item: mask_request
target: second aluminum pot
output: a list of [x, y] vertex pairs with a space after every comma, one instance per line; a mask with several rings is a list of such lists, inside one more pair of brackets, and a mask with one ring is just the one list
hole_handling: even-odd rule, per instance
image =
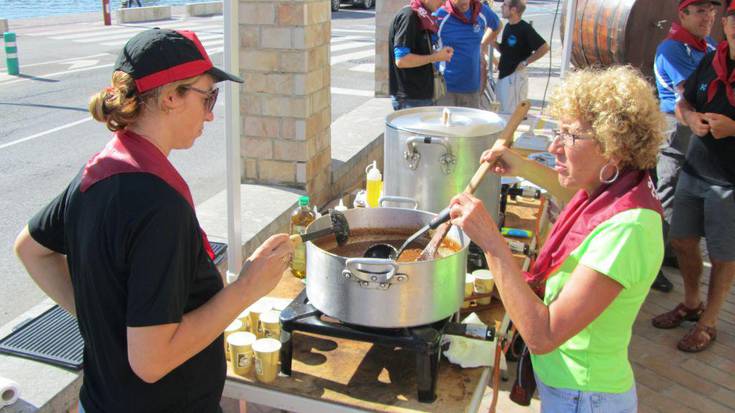
[[[480, 157], [483, 151], [490, 148], [500, 135], [505, 126], [505, 121], [494, 113], [476, 109], [456, 107], [421, 107], [397, 111], [387, 116], [384, 140], [384, 181], [383, 194], [389, 197], [402, 197], [415, 200], [419, 209], [438, 213], [447, 206], [452, 197], [464, 190], [479, 166]], [[488, 173], [474, 195], [481, 199], [492, 216], [498, 219], [500, 188], [500, 177]], [[387, 206], [406, 206], [388, 201]]]
[[[469, 239], [458, 227], [453, 227], [447, 236], [461, 246], [459, 252], [429, 261], [400, 263], [387, 259], [348, 258], [336, 255], [319, 247], [312, 242], [306, 242], [307, 271], [306, 286], [307, 296], [311, 304], [326, 315], [346, 323], [369, 327], [388, 328], [410, 327], [428, 324], [448, 318], [458, 311], [464, 299], [464, 287]], [[435, 215], [424, 211], [399, 208], [355, 208], [344, 212], [352, 231], [362, 229], [418, 229], [430, 221]], [[329, 216], [323, 216], [314, 221], [308, 228], [308, 232], [326, 228], [330, 225]]]

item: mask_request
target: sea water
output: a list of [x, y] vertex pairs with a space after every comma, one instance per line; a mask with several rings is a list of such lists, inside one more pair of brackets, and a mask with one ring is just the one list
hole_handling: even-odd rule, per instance
[[[102, 0], [0, 0], [0, 19], [14, 19], [33, 18], [59, 15], [98, 12], [102, 12]], [[141, 0], [142, 6], [166, 5], [181, 5], [189, 3], [199, 3], [213, 1], [211, 0]], [[122, 0], [110, 0], [111, 9], [115, 10], [121, 7]]]

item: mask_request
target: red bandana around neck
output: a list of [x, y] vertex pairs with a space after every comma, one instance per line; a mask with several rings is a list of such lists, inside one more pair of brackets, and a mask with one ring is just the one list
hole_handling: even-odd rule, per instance
[[537, 258], [531, 271], [525, 274], [526, 280], [542, 298], [544, 281], [557, 270], [571, 253], [579, 246], [595, 227], [619, 213], [631, 209], [641, 208], [650, 209], [662, 214], [662, 207], [654, 192], [653, 183], [647, 171], [629, 170], [621, 172], [619, 177], [611, 184], [604, 185], [594, 194], [590, 196], [583, 190], [579, 190], [560, 214]]
[[480, 0], [471, 0], [470, 7], [472, 11], [471, 18], [469, 22], [464, 13], [459, 12], [454, 6], [451, 1], [452, 0], [447, 0], [443, 6], [443, 8], [449, 12], [452, 15], [461, 21], [465, 24], [473, 24], [473, 25], [477, 22], [477, 18], [482, 8], [482, 4]]
[[436, 18], [432, 16], [430, 11], [426, 9], [420, 0], [411, 0], [410, 5], [411, 9], [416, 13], [419, 18], [421, 25], [421, 29], [435, 33], [438, 31], [438, 26], [436, 22]]
[[[88, 161], [82, 174], [80, 190], [85, 192], [96, 183], [114, 175], [126, 173], [150, 173], [163, 180], [183, 197], [194, 211], [193, 199], [189, 188], [184, 180], [162, 152], [148, 140], [130, 131], [123, 130], [116, 132], [112, 140], [110, 140], [103, 150]], [[214, 259], [214, 253], [203, 230], [199, 228], [202, 238], [204, 247], [210, 259]]]
[[735, 106], [735, 96], [731, 86], [735, 81], [735, 70], [728, 73], [729, 46], [727, 41], [725, 40], [718, 45], [715, 56], [713, 58], [712, 63], [717, 77], [709, 83], [707, 91], [707, 103], [711, 102], [717, 91], [720, 82], [725, 86], [725, 88], [727, 97], [730, 105]]
[[672, 22], [670, 30], [667, 36], [667, 39], [671, 39], [688, 45], [697, 50], [701, 52], [707, 52], [707, 41], [703, 38], [698, 38], [678, 23], [676, 22]]

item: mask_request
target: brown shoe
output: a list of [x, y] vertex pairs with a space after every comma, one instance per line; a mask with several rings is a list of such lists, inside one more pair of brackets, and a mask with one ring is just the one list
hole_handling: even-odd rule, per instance
[[671, 329], [679, 326], [684, 321], [698, 321], [704, 310], [703, 303], [700, 302], [699, 306], [693, 310], [687, 307], [682, 303], [678, 304], [675, 309], [657, 316], [652, 319], [652, 323], [654, 327], [662, 329]]
[[693, 327], [692, 327], [686, 335], [678, 342], [677, 347], [681, 351], [693, 353], [702, 351], [709, 347], [716, 338], [717, 334], [716, 328], [702, 325], [698, 323]]

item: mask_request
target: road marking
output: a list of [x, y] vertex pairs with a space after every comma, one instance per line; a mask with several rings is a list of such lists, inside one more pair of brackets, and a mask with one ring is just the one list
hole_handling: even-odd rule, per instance
[[0, 150], [17, 144], [35, 139], [55, 132], [75, 126], [93, 120], [92, 116], [87, 118], [83, 119], [73, 122], [42, 132], [23, 138], [4, 144], [0, 144]]
[[362, 51], [341, 55], [336, 56], [332, 56], [330, 64], [332, 66], [337, 64], [346, 62], [348, 61], [360, 59], [376, 55], [374, 50], [365, 50], [367, 51]]
[[35, 80], [33, 78], [46, 78], [58, 76], [66, 74], [86, 71], [93, 70], [101, 68], [112, 67], [114, 63], [109, 63], [111, 64], [107, 64], [90, 67], [83, 68], [58, 72], [47, 74], [40, 75], [36, 75], [31, 78], [23, 78], [0, 83], [1, 86], [8, 85], [18, 83], [25, 81]]
[[360, 40], [367, 40], [374, 41], [374, 39], [369, 37], [359, 36], [342, 36], [338, 37], [331, 37], [330, 39], [330, 43], [339, 43], [347, 41]]
[[375, 34], [375, 30], [369, 30], [349, 29], [344, 29], [334, 28], [333, 27], [332, 32], [336, 32], [355, 33], [364, 33]]
[[349, 68], [350, 71], [361, 72], [370, 73], [374, 73], [375, 69], [375, 64], [373, 63], [366, 63], [362, 64], [354, 65], [353, 67]]
[[374, 97], [374, 91], [370, 90], [366, 90], [352, 89], [345, 88], [331, 87], [331, 94], [348, 95], [355, 96], [370, 97]]
[[68, 69], [69, 70], [73, 70], [87, 67], [97, 65], [99, 61], [99, 59], [82, 59], [70, 62], [67, 63], [71, 63], [71, 64]]
[[52, 36], [48, 38], [56, 40], [74, 40], [81, 39], [89, 37], [98, 36], [102, 37], [112, 35], [127, 33], [131, 34], [145, 30], [144, 28], [116, 29], [104, 29], [96, 31], [86, 32], [79, 32], [71, 34], [59, 36]]
[[[97, 54], [86, 56], [70, 58], [63, 59], [43, 62], [30, 64], [23, 64], [23, 68], [39, 66], [52, 64], [63, 63], [67, 63], [78, 60], [104, 56], [111, 55], [108, 53], [101, 53]], [[6, 70], [6, 67], [0, 67], [0, 70]]]
[[337, 45], [332, 45], [330, 48], [331, 52], [360, 48], [369, 47], [374, 48], [374, 43], [362, 42], [347, 42], [345, 43], [341, 43]]

